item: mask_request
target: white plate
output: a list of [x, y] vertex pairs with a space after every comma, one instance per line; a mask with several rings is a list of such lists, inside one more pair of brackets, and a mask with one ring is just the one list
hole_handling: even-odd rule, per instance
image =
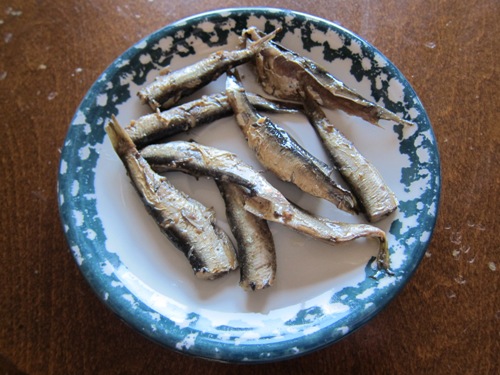
[[[93, 85], [77, 110], [70, 126], [61, 157], [58, 192], [61, 216], [70, 247], [81, 270], [100, 298], [125, 321], [150, 338], [169, 348], [205, 358], [236, 362], [262, 362], [279, 360], [306, 353], [337, 341], [372, 318], [395, 296], [416, 269], [429, 243], [436, 219], [440, 190], [440, 170], [436, 142], [426, 113], [415, 93], [401, 73], [378, 51], [365, 41], [329, 21], [283, 9], [248, 8], [222, 10], [194, 16], [163, 28], [129, 49], [112, 64]], [[217, 50], [235, 48], [241, 31], [248, 26], [256, 26], [268, 32], [278, 26], [285, 30], [280, 43], [318, 62], [347, 84], [367, 97], [417, 123], [417, 127], [405, 128], [386, 121], [381, 129], [340, 111], [326, 111], [337, 126], [380, 171], [401, 202], [399, 211], [377, 224], [388, 233], [393, 276], [377, 272], [373, 260], [377, 252], [375, 242], [360, 240], [334, 247], [303, 236], [274, 223], [270, 224], [276, 244], [278, 271], [275, 285], [265, 290], [249, 293], [238, 287], [239, 275], [237, 271], [218, 280], [206, 281], [196, 279], [187, 260], [160, 232], [143, 207], [105, 133], [104, 126], [114, 113], [122, 126], [150, 111], [135, 96], [139, 89], [154, 79], [162, 67], [168, 65], [175, 69], [194, 62]], [[250, 151], [233, 118], [225, 118], [177, 137], [232, 151], [258, 169], [262, 169]], [[216, 211], [219, 225], [229, 233], [223, 202], [213, 181], [173, 173], [168, 176], [176, 186]], [[340, 211], [332, 204], [309, 196], [266, 173], [266, 177], [292, 201], [319, 215], [346, 222], [365, 222], [362, 216], [354, 217]], [[314, 131], [303, 115], [280, 115], [270, 116], [318, 158], [329, 161]], [[246, 89], [260, 91], [250, 68], [242, 67]], [[224, 76], [193, 96], [224, 90]]]

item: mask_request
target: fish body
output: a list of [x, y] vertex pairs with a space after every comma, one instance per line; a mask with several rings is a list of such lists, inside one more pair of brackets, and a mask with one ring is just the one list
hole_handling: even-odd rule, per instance
[[384, 231], [374, 226], [366, 224], [355, 224], [339, 222], [325, 218], [315, 216], [296, 206], [291, 204], [273, 204], [257, 195], [258, 196], [248, 196], [245, 202], [245, 209], [256, 216], [269, 221], [276, 222], [316, 239], [332, 244], [338, 244], [347, 242], [364, 237], [377, 239], [379, 243], [379, 250], [377, 256], [377, 265], [379, 269], [388, 270], [390, 265], [389, 253], [387, 239]]
[[268, 118], [260, 115], [247, 99], [245, 91], [236, 77], [228, 73], [226, 88], [228, 100], [233, 109], [237, 123], [243, 132], [250, 148], [254, 151], [257, 158], [261, 164], [282, 180], [294, 184], [306, 193], [325, 199], [333, 203], [339, 208], [350, 213], [357, 213], [357, 202], [351, 193], [336, 183], [332, 177], [334, 173], [333, 169], [315, 157], [306, 150], [292, 137], [284, 130]]
[[173, 106], [183, 97], [191, 94], [215, 80], [228, 70], [234, 67], [245, 63], [251, 60], [264, 44], [267, 41], [274, 37], [277, 32], [273, 32], [248, 45], [248, 47], [239, 50], [225, 51], [218, 51], [211, 54], [207, 57], [195, 63], [175, 71], [169, 71], [165, 74], [160, 75], [156, 80], [139, 91], [138, 95], [142, 102], [150, 105], [153, 111], [160, 107], [167, 109]]
[[205, 146], [194, 142], [174, 141], [168, 143], [148, 146], [141, 150], [142, 155], [158, 173], [162, 173], [173, 170], [181, 171], [198, 177], [209, 176], [221, 182], [235, 184], [242, 187], [239, 194], [244, 197], [244, 209], [256, 216], [263, 219], [281, 224], [311, 237], [333, 244], [341, 243], [363, 237], [376, 238], [379, 243], [379, 251], [377, 257], [377, 263], [380, 268], [389, 269], [389, 255], [385, 232], [378, 228], [370, 225], [342, 223], [312, 215], [289, 202], [283, 194], [275, 188], [259, 173], [232, 153], [212, 147]]
[[[377, 104], [368, 100], [336, 78], [325, 69], [311, 60], [292, 51], [273, 41], [267, 41], [254, 60], [259, 80], [265, 92], [282, 99], [300, 101], [304, 95], [304, 87], [308, 86], [316, 93], [315, 98], [320, 105], [331, 109], [340, 109], [350, 114], [358, 116], [371, 123], [376, 124], [381, 120], [388, 120], [405, 125], [414, 125], [414, 123], [405, 119]], [[249, 28], [243, 32], [252, 40], [259, 40], [261, 32], [255, 28]]]
[[349, 186], [351, 190], [356, 197], [365, 215], [370, 222], [376, 222], [396, 210], [398, 206], [398, 202], [396, 197], [392, 190], [388, 187], [380, 173], [373, 164], [369, 162], [343, 134], [333, 126], [308, 90], [306, 89], [304, 101], [304, 112], [320, 137], [325, 148], [330, 155], [335, 166]]
[[276, 255], [273, 237], [266, 220], [260, 218], [245, 210], [244, 205], [245, 203], [244, 188], [237, 184], [229, 182], [225, 182], [218, 180], [217, 184], [226, 206], [226, 215], [232, 232], [238, 244], [237, 248], [238, 260], [240, 267], [240, 286], [245, 290], [258, 290], [266, 288], [274, 284], [276, 272]]
[[[227, 97], [224, 93], [218, 93], [199, 98], [184, 104], [169, 109], [162, 112], [153, 113], [145, 115], [130, 123], [126, 130], [129, 135], [138, 148], [146, 145], [170, 136], [187, 131], [195, 127], [215, 121], [233, 114], [232, 108], [228, 102]], [[278, 103], [270, 101], [258, 95], [250, 94], [248, 97], [253, 106], [261, 110], [271, 112], [296, 112], [296, 109], [287, 107], [282, 103]]]
[[[195, 142], [177, 141], [172, 141], [166, 143], [149, 145], [141, 150], [141, 154], [148, 162], [156, 172], [163, 173], [174, 170], [183, 172], [197, 177], [208, 176], [212, 177], [217, 180], [233, 182], [249, 189], [256, 194], [267, 194], [275, 193], [276, 188], [267, 189], [268, 182], [261, 175], [231, 152], [199, 144]], [[275, 195], [270, 195], [269, 199], [273, 199]]]
[[204, 279], [213, 279], [237, 268], [238, 264], [233, 246], [226, 233], [216, 226], [214, 213], [200, 203], [175, 188], [165, 177], [155, 173], [147, 162], [140, 154], [131, 139], [114, 118], [106, 128], [114, 149], [122, 161], [135, 188], [142, 200], [147, 210], [161, 230], [179, 250], [183, 252], [188, 259], [197, 277]]

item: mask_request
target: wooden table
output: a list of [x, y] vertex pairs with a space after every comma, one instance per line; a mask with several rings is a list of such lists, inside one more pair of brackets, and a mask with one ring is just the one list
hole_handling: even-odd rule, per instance
[[152, 1], [55, 1], [14, 0], [1, 2], [0, 19], [1, 186], [0, 317], [0, 374], [159, 374], [182, 373], [219, 374], [310, 373], [401, 374], [405, 373], [494, 374], [500, 369], [499, 231], [499, 158], [499, 115], [500, 3], [495, 0], [452, 1], [396, 0], [370, 1], [279, 1], [272, 5], [310, 13], [340, 23], [377, 47], [403, 72], [423, 101], [437, 136], [442, 164], [442, 196], [438, 221], [429, 250], [413, 278], [389, 306], [368, 324], [333, 346], [299, 358], [275, 364], [244, 366], [222, 364], [183, 356], [150, 342], [123, 323], [100, 302], [82, 276], [70, 252], [61, 228], [56, 199], [56, 180], [60, 151], [69, 123], [79, 102], [100, 73], [124, 50], [148, 34], [182, 17], [216, 8], [261, 5], [254, 1]]

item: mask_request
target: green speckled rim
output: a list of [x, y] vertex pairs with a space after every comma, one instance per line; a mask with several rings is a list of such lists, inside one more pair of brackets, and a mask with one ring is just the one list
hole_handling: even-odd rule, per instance
[[[219, 10], [197, 15], [174, 23], [152, 34], [128, 50], [109, 66], [88, 92], [72, 120], [62, 152], [59, 174], [58, 191], [60, 214], [69, 245], [82, 272], [99, 297], [126, 322], [149, 338], [171, 349], [195, 356], [221, 361], [243, 363], [259, 363], [286, 359], [311, 352], [336, 342], [367, 322], [383, 309], [403, 287], [418, 266], [427, 248], [436, 222], [440, 192], [440, 165], [436, 142], [428, 117], [417, 96], [403, 75], [378, 51], [365, 41], [331, 22], [305, 14], [282, 9], [260, 8], [240, 8]], [[119, 111], [116, 106], [130, 99], [129, 85], [123, 77], [131, 77], [136, 85], [144, 84], [148, 71], [168, 64], [174, 54], [165, 54], [161, 48], [155, 48], [166, 36], [175, 39], [173, 45], [184, 46], [175, 53], [194, 54], [193, 47], [183, 42], [188, 35], [194, 35], [209, 47], [225, 45], [229, 32], [239, 33], [248, 26], [250, 17], [265, 19], [263, 29], [270, 32], [278, 23], [287, 32], [300, 32], [304, 48], [308, 50], [318, 45], [311, 37], [312, 32], [335, 32], [345, 44], [339, 48], [322, 44], [325, 62], [339, 58], [352, 60], [351, 74], [358, 80], [370, 79], [373, 97], [392, 111], [408, 114], [414, 109], [412, 120], [418, 124], [418, 131], [408, 136], [403, 134], [402, 126], [393, 126], [400, 140], [400, 153], [408, 156], [409, 165], [401, 170], [401, 182], [408, 191], [419, 185], [415, 199], [400, 202], [401, 215], [417, 223], [411, 227], [396, 218], [389, 231], [396, 240], [392, 245], [405, 253], [404, 264], [396, 271], [397, 281], [380, 290], [374, 288], [373, 280], [369, 278], [355, 287], [342, 289], [337, 295], [351, 296], [365, 293], [366, 297], [358, 306], [355, 298], [349, 303], [350, 311], [348, 315], [328, 314], [319, 305], [306, 308], [284, 323], [290, 333], [285, 335], [261, 337], [257, 340], [240, 341], [241, 332], [229, 326], [214, 327], [214, 331], [200, 331], [195, 324], [203, 318], [194, 312], [186, 316], [187, 325], [179, 325], [133, 296], [132, 292], [122, 283], [116, 272], [106, 271], [124, 269], [119, 257], [105, 248], [106, 234], [97, 212], [94, 180], [99, 151], [105, 136], [104, 123]], [[403, 99], [397, 102], [390, 101], [386, 83], [392, 77], [403, 84]], [[206, 34], [198, 25], [209, 22], [215, 24], [212, 34]], [[354, 41], [361, 46], [360, 54], [354, 54], [348, 46]], [[362, 58], [375, 62], [370, 70], [362, 69]], [[376, 78], [382, 74], [388, 78], [380, 84]], [[228, 23], [231, 19], [230, 30], [216, 26]], [[145, 61], [142, 55], [146, 49], [151, 58]], [[338, 297], [332, 295], [330, 303], [338, 301]], [[227, 332], [223, 339], [216, 333]], [[425, 149], [425, 159], [421, 156]]]

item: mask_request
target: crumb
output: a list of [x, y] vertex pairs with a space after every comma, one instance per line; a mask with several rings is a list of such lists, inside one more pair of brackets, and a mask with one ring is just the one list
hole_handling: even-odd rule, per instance
[[464, 285], [466, 282], [466, 280], [464, 279], [462, 275], [457, 276], [459, 277], [454, 278], [454, 281], [460, 285]]
[[22, 15], [22, 11], [16, 10], [15, 11], [12, 7], [8, 7], [6, 11], [6, 14], [13, 16], [14, 16], [18, 17]]

